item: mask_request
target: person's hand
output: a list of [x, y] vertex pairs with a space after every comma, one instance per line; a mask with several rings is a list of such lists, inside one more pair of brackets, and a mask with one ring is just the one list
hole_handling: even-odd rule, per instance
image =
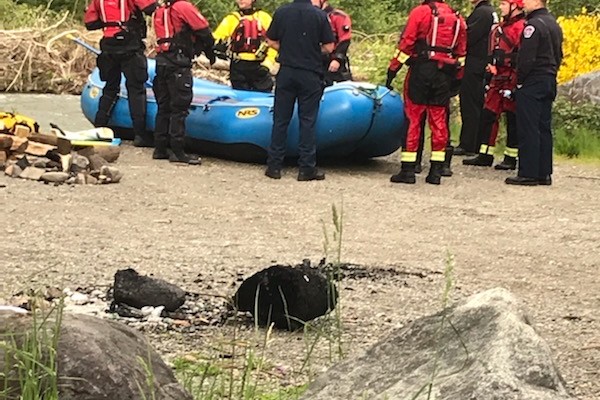
[[214, 48], [214, 52], [216, 56], [217, 57], [221, 59], [226, 60], [228, 59], [227, 52], [227, 44], [221, 41], [215, 45]]
[[340, 67], [340, 62], [336, 60], [332, 60], [329, 65], [328, 70], [330, 72], [334, 73], [338, 71]]
[[259, 75], [262, 79], [270, 74], [270, 71], [268, 67], [264, 65], [260, 65], [258, 71], [259, 71]]
[[212, 48], [204, 51], [205, 55], [209, 61], [210, 65], [212, 66], [216, 61], [216, 55], [213, 48], [212, 50]]
[[503, 97], [507, 99], [512, 99], [513, 95], [513, 92], [511, 90], [505, 89], [503, 90], [500, 91], [500, 92]]
[[389, 90], [394, 90], [393, 86], [391, 84], [393, 80], [396, 76], [398, 72], [399, 71], [394, 71], [390, 69], [388, 69], [387, 72], [387, 77], [385, 85]]

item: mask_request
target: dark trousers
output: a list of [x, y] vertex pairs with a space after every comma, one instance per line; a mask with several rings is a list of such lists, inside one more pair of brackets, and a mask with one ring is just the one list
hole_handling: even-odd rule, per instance
[[483, 75], [485, 66], [481, 68], [477, 67], [466, 67], [459, 92], [460, 108], [462, 123], [459, 146], [460, 147], [471, 153], [477, 153], [479, 149], [479, 139], [480, 117], [484, 102], [484, 79]]
[[332, 72], [328, 71], [330, 60], [328, 56], [327, 59], [324, 63], [324, 67], [325, 71], [324, 79], [326, 86], [331, 86], [335, 82], [340, 82], [352, 80], [352, 75], [350, 69], [349, 61], [345, 59], [336, 72]]
[[267, 165], [271, 168], [281, 168], [285, 155], [288, 127], [293, 114], [295, 102], [298, 101], [298, 115], [300, 124], [299, 157], [298, 164], [301, 170], [312, 170], [316, 165], [316, 135], [315, 126], [320, 102], [323, 92], [323, 84], [322, 77], [316, 72], [282, 66], [277, 75], [276, 82], [272, 136], [268, 154]]
[[544, 178], [552, 174], [553, 143], [551, 122], [552, 118], [551, 111], [553, 102], [556, 96], [556, 79], [553, 75], [535, 77], [525, 81], [523, 85], [516, 93], [517, 127], [519, 142], [519, 161], [518, 176], [533, 178]]
[[267, 68], [261, 66], [260, 62], [258, 61], [233, 60], [230, 65], [230, 79], [233, 89], [266, 92], [271, 92], [273, 85], [273, 80]]
[[146, 131], [146, 92], [145, 83], [148, 78], [147, 65], [147, 60], [142, 51], [137, 52], [118, 54], [103, 52], [97, 57], [97, 64], [100, 74], [100, 79], [105, 82], [94, 123], [95, 127], [107, 126], [120, 89], [121, 74], [125, 75], [125, 84], [127, 92], [130, 113], [133, 124], [133, 131], [136, 136], [144, 136]]
[[189, 113], [189, 109], [193, 96], [191, 67], [186, 67], [157, 65], [156, 70], [156, 75], [153, 82], [153, 88], [158, 108], [155, 127], [155, 146], [162, 149], [171, 148], [175, 150], [183, 150], [185, 129], [185, 120]]

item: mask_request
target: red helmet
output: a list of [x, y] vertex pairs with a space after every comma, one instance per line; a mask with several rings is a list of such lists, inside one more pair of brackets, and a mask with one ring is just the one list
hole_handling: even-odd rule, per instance
[[516, 5], [519, 8], [524, 8], [524, 5], [523, 0], [506, 0], [508, 3]]

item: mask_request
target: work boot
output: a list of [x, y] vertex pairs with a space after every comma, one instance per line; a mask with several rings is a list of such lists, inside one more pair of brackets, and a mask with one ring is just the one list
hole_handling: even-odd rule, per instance
[[266, 176], [272, 179], [281, 179], [282, 175], [282, 173], [281, 168], [271, 167], [267, 167], [267, 168], [265, 171], [265, 176]]
[[153, 147], [153, 142], [151, 137], [147, 134], [136, 134], [134, 138], [133, 143], [134, 147], [138, 147], [145, 148]]
[[442, 167], [441, 176], [446, 177], [450, 177], [454, 174], [453, 173], [451, 169], [451, 163], [453, 155], [454, 147], [452, 146], [447, 146], [445, 150], [445, 158]]
[[415, 184], [416, 182], [415, 170], [416, 164], [413, 162], [401, 162], [401, 169], [399, 173], [391, 176], [390, 181], [394, 183], [398, 183]]
[[154, 140], [155, 148], [153, 152], [152, 159], [169, 159], [169, 155], [168, 151], [169, 145], [169, 138], [163, 135], [155, 133]]
[[184, 150], [183, 141], [175, 140], [171, 139], [171, 148], [169, 151], [169, 161], [176, 163], [182, 163], [192, 165], [200, 165], [201, 161], [198, 156], [187, 154]]
[[166, 147], [155, 147], [155, 148], [153, 152], [152, 158], [156, 160], [162, 160], [169, 159], [170, 157], [168, 151]]
[[517, 160], [515, 157], [505, 156], [503, 161], [499, 164], [495, 165], [494, 169], [497, 170], [515, 170], [517, 165]]
[[485, 154], [481, 154], [481, 153], [476, 156], [476, 157], [469, 159], [465, 159], [462, 161], [463, 165], [474, 166], [476, 166], [491, 167], [493, 163], [494, 158], [493, 155]]
[[431, 164], [428, 176], [426, 178], [426, 182], [431, 184], [440, 185], [441, 183], [441, 173], [443, 168], [443, 164], [442, 162], [432, 161]]
[[297, 178], [298, 181], [304, 181], [323, 180], [325, 179], [325, 175], [322, 171], [318, 170], [315, 166], [315, 168], [305, 169], [300, 169]]

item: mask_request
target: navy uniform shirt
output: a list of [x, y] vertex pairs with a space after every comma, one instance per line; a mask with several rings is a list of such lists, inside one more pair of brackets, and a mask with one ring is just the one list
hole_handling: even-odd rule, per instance
[[527, 21], [521, 37], [521, 46], [518, 53], [517, 64], [517, 76], [518, 84], [522, 84], [527, 79], [531, 79], [537, 76], [556, 76], [563, 57], [562, 47], [563, 37], [563, 33], [554, 16], [546, 9], [546, 8], [542, 8], [533, 11], [527, 15]]
[[296, 0], [280, 7], [275, 11], [272, 22], [267, 32], [267, 37], [272, 40], [280, 42], [278, 61], [283, 66], [314, 71], [320, 74], [324, 73], [321, 51], [321, 44], [333, 43], [335, 41], [327, 15], [324, 11], [313, 6], [309, 0]]

